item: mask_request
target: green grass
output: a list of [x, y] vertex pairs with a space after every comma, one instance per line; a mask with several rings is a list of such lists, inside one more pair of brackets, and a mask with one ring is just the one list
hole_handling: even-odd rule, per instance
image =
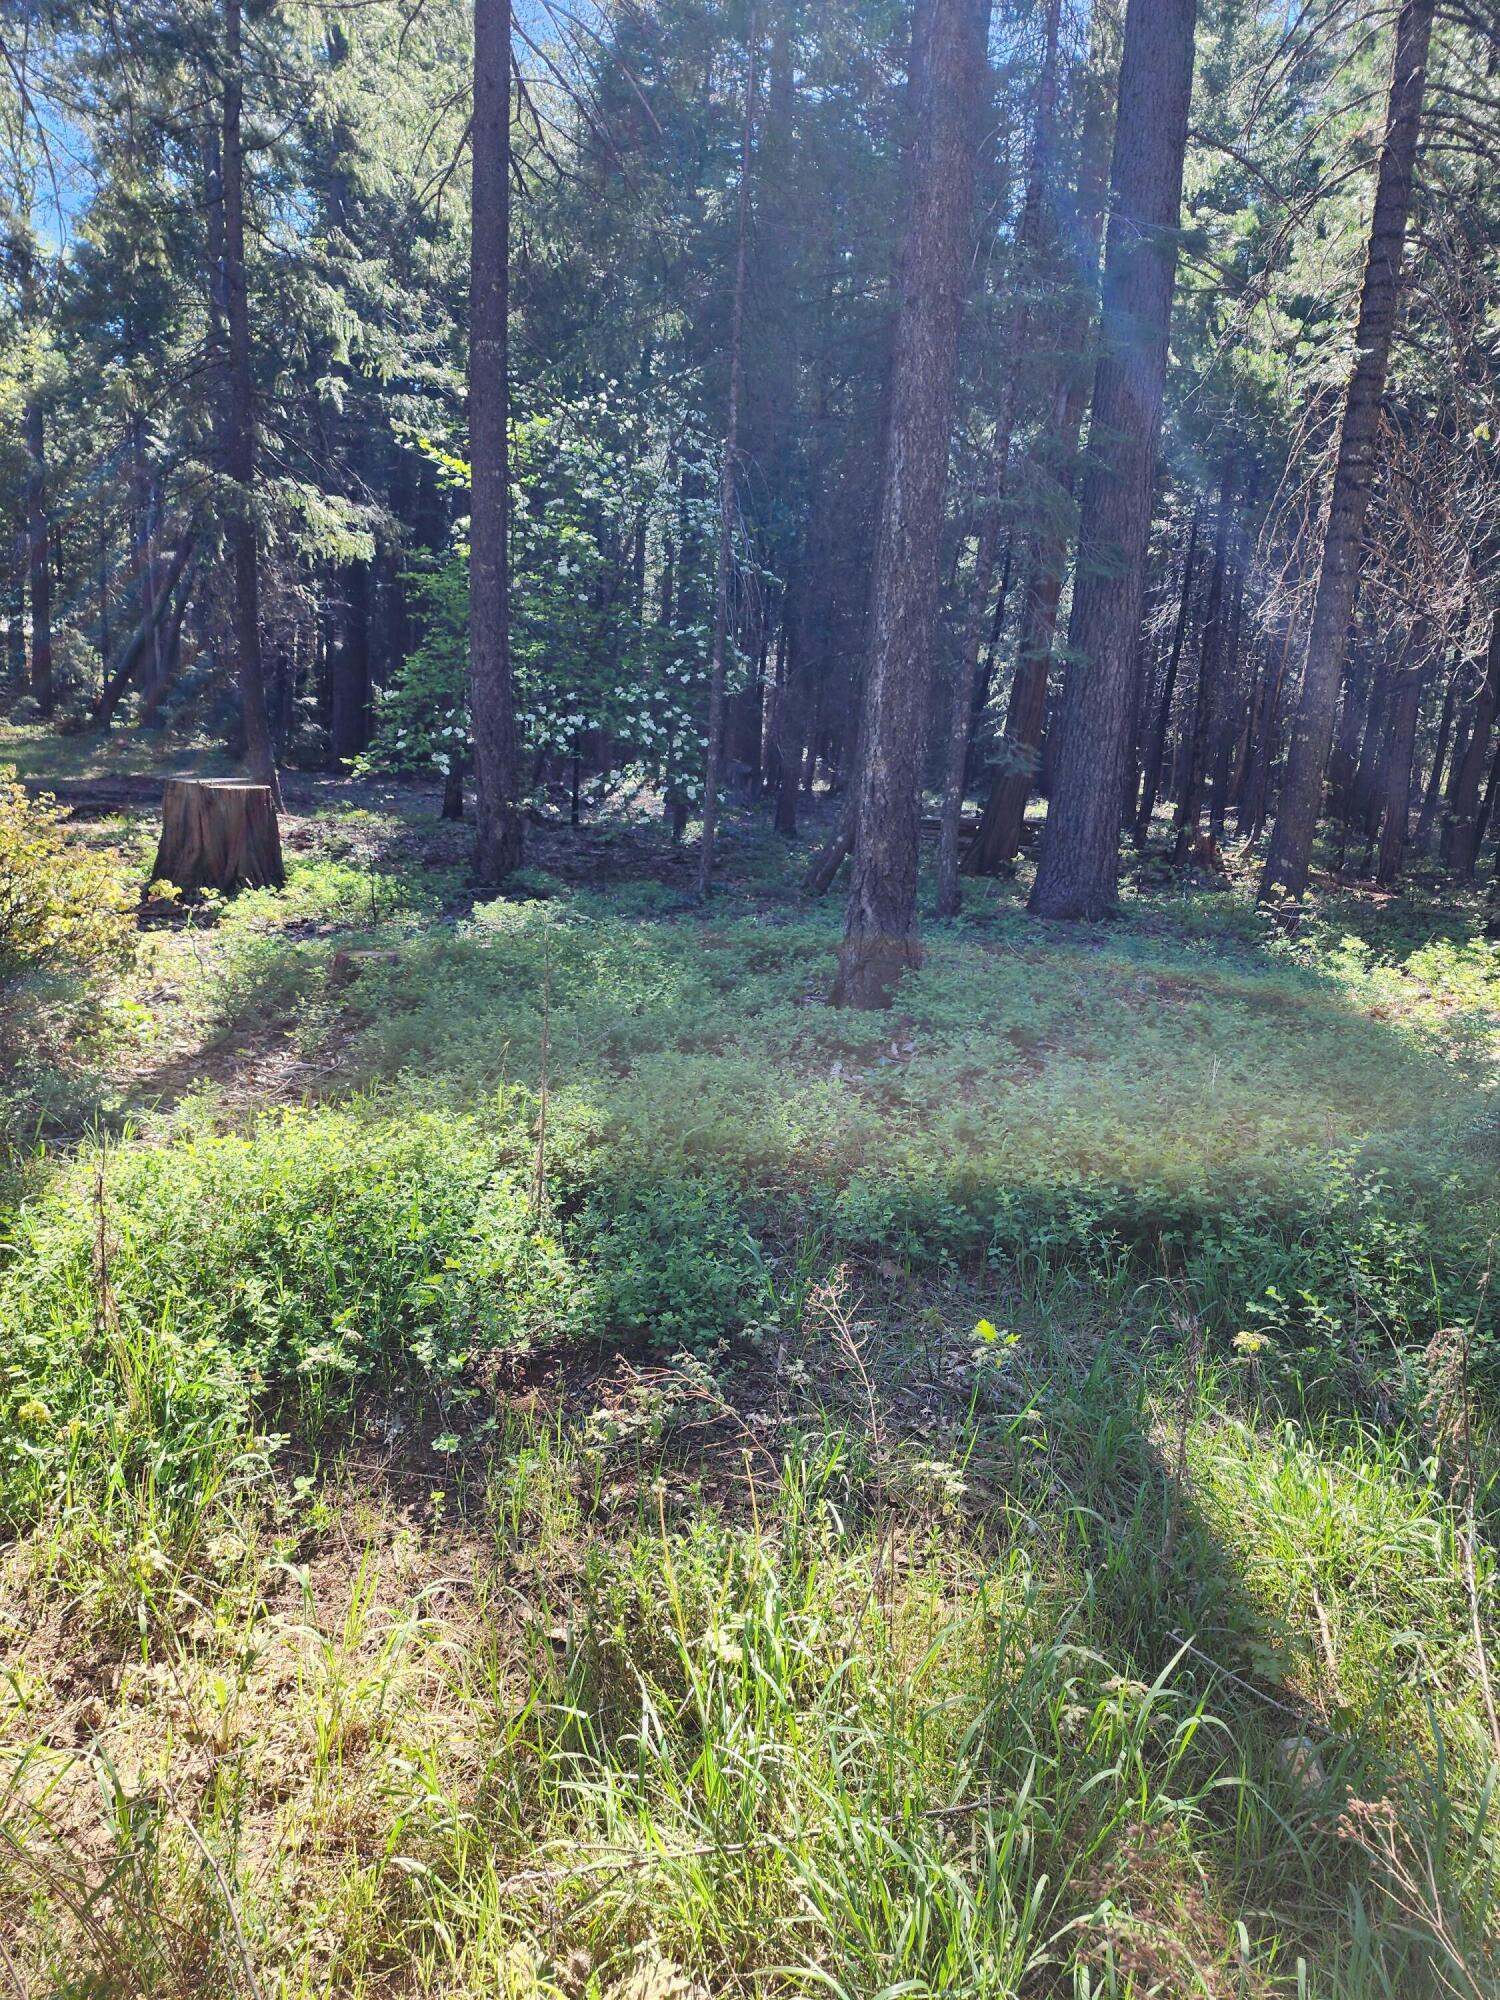
[[[579, 865], [556, 836], [511, 899], [468, 908], [458, 840], [381, 801], [289, 823], [289, 889], [153, 928], [116, 996], [112, 1049], [12, 1114], [19, 1170], [0, 1263], [0, 1939], [22, 1990], [99, 1995], [659, 1995], [1288, 1996], [1396, 2000], [1497, 1990], [1493, 1499], [1500, 951], [1430, 905], [1323, 904], [1294, 943], [1273, 937], [1237, 896], [1140, 895], [1112, 927], [1034, 927], [1006, 884], [981, 890], [881, 1018], [827, 1009], [838, 912], [805, 905], [778, 844], [737, 834], [726, 893], [700, 916], [655, 830], [619, 826]], [[144, 867], [146, 828], [94, 829]]]

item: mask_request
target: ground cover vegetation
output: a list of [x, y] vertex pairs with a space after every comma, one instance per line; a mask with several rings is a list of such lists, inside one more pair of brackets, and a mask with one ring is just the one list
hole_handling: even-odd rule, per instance
[[533, 1996], [535, 2000], [947, 1995], [986, 2000], [1486, 2000], [1499, 1990], [1500, 600], [1496, 598], [1497, 36], [1493, 0], [1267, 9], [1216, 0], [23, 0], [0, 21], [0, 1974], [20, 1996]]

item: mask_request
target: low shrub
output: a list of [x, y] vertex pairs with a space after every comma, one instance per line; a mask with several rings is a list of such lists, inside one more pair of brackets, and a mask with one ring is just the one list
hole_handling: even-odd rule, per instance
[[116, 864], [68, 837], [65, 811], [49, 797], [30, 798], [9, 767], [0, 767], [0, 1080], [43, 1054], [56, 1058], [66, 1042], [75, 1047], [99, 1025], [109, 980], [130, 958], [133, 941], [132, 898]]

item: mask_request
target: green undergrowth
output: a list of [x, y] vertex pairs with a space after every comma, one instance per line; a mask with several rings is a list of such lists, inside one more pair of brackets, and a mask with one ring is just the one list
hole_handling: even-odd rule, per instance
[[536, 866], [505, 900], [464, 903], [458, 847], [397, 816], [360, 809], [292, 823], [287, 893], [159, 913], [114, 1004], [117, 1068], [96, 1080], [92, 1126], [39, 1119], [0, 1211], [0, 1939], [25, 1990], [97, 1996], [499, 1994], [578, 2000], [965, 1995], [980, 2000], [1416, 2000], [1496, 1991], [1495, 1346], [1500, 950], [1425, 904], [1323, 906], [1282, 939], [1234, 895], [1139, 895], [1110, 927], [1033, 925], [1009, 885], [977, 886], [886, 1015], [830, 1010], [838, 911], [807, 905], [774, 842], [730, 841], [731, 888], [704, 915], [654, 832], [601, 840], [603, 888]]

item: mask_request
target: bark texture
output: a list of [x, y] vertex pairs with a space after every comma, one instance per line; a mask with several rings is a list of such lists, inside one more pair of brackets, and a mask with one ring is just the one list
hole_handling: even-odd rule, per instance
[[242, 121], [244, 68], [241, 0], [225, 0], [225, 64], [221, 152], [222, 200], [223, 313], [227, 339], [225, 469], [236, 490], [228, 531], [234, 590], [234, 632], [245, 764], [254, 779], [268, 787], [278, 807], [280, 792], [268, 718], [260, 626], [259, 563], [254, 506], [256, 443], [245, 241], [245, 199]]
[[1481, 788], [1490, 753], [1490, 741], [1500, 703], [1500, 610], [1493, 615], [1483, 678], [1476, 696], [1470, 730], [1456, 767], [1449, 814], [1445, 822], [1442, 845], [1442, 860], [1462, 880], [1472, 879], [1478, 856], [1477, 830]]
[[1190, 615], [1201, 519], [1201, 508], [1195, 504], [1183, 566], [1177, 612], [1167, 660], [1157, 718], [1147, 750], [1139, 804], [1135, 821], [1135, 840], [1138, 850], [1146, 847], [1160, 787], [1175, 690]]
[[31, 629], [29, 691], [42, 717], [51, 717], [55, 704], [51, 618], [51, 537], [48, 505], [44, 413], [39, 393], [33, 392], [27, 400], [24, 423], [28, 462], [27, 503]]
[[959, 850], [964, 787], [979, 670], [1001, 540], [1003, 500], [1008, 479], [1022, 368], [1030, 336], [1033, 269], [1042, 241], [1056, 120], [1060, 0], [1048, 0], [1045, 22], [1045, 48], [1030, 142], [1024, 198], [1016, 239], [1016, 270], [1004, 341], [1009, 364], [1000, 399], [977, 540], [976, 555], [945, 754], [938, 848], [936, 906], [939, 917], [953, 917], [960, 910]]
[[227, 895], [244, 888], [284, 886], [284, 874], [275, 803], [270, 787], [233, 781], [168, 780], [164, 789], [162, 830], [151, 879], [170, 881], [187, 894], [210, 888]]
[[938, 590], [941, 531], [956, 377], [958, 335], [972, 218], [980, 89], [985, 70], [989, 0], [927, 0], [919, 26], [921, 93], [910, 212], [903, 247], [883, 493], [877, 536], [860, 762], [854, 806], [854, 853], [835, 1004], [867, 1008], [887, 1005], [901, 972], [921, 961], [916, 921], [920, 794], [929, 675], [929, 648]]
[[746, 91], [741, 128], [735, 281], [731, 321], [728, 402], [720, 482], [715, 604], [710, 675], [702, 828], [697, 887], [700, 898], [707, 898], [712, 882], [725, 718], [726, 653], [729, 640], [734, 538], [736, 520], [740, 413], [744, 382], [744, 344], [759, 27], [759, 7], [753, 4], [749, 16]]
[[1096, 918], [1115, 908], [1119, 867], [1120, 805], [1136, 695], [1137, 640], [1177, 256], [1183, 166], [1193, 71], [1196, 0], [1131, 0], [1127, 11], [1111, 182], [1113, 199], [1106, 248], [1100, 351], [1092, 399], [1092, 450], [1081, 497], [1079, 562], [1070, 630], [1072, 663], [1065, 680], [1048, 817], [1030, 907], [1037, 914], [1057, 918]]
[[509, 308], [511, 0], [476, 0], [474, 15], [474, 98], [471, 134], [473, 223], [470, 314], [469, 413], [471, 472], [470, 581], [470, 655], [476, 822], [473, 871], [477, 883], [494, 887], [521, 864], [523, 839], [509, 626], [508, 312]]
[[1318, 585], [1310, 627], [1299, 704], [1291, 730], [1286, 769], [1261, 888], [1262, 898], [1299, 900], [1306, 889], [1356, 595], [1362, 534], [1373, 485], [1380, 413], [1397, 313], [1436, 0], [1404, 0], [1397, 26], [1395, 53], [1355, 341], [1355, 362], [1346, 388]]

